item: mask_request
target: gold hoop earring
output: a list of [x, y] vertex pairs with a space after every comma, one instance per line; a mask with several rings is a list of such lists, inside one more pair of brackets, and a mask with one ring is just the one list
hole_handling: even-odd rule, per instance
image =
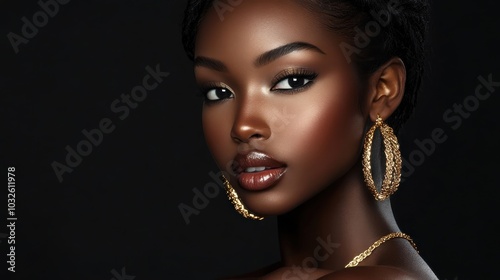
[[254, 220], [263, 220], [264, 218], [265, 217], [258, 216], [249, 212], [245, 207], [238, 196], [236, 192], [224, 175], [221, 175], [222, 179], [229, 199], [234, 206], [236, 211], [242, 215], [243, 217]]
[[[363, 156], [363, 166], [364, 180], [376, 200], [384, 200], [397, 191], [401, 178], [402, 159], [397, 138], [391, 127], [384, 123], [381, 117], [377, 115], [377, 118], [375, 123], [366, 134], [365, 138]], [[377, 128], [379, 128], [383, 139], [384, 152], [385, 156], [385, 172], [381, 187], [380, 188], [380, 192], [378, 192], [372, 176], [371, 159], [371, 152], [374, 134]]]

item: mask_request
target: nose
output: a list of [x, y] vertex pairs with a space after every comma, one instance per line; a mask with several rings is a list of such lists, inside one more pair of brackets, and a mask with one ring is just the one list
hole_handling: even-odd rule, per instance
[[246, 99], [239, 102], [231, 132], [231, 136], [234, 141], [238, 143], [242, 142], [246, 143], [257, 140], [265, 140], [269, 138], [271, 134], [270, 126], [266, 120], [267, 118], [265, 106], [257, 100], [253, 100], [249, 98], [244, 98]]

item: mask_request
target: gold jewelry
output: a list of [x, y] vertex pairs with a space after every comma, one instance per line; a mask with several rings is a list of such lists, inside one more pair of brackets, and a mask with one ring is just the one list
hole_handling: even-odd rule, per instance
[[[377, 116], [376, 122], [367, 133], [365, 137], [363, 156], [363, 166], [364, 180], [367, 185], [374, 196], [376, 200], [384, 200], [396, 191], [399, 185], [401, 178], [402, 159], [397, 138], [394, 133], [392, 128], [383, 122], [380, 116]], [[371, 152], [374, 134], [374, 133], [377, 128], [379, 128], [383, 139], [383, 143], [386, 162], [385, 173], [380, 192], [378, 192], [372, 176], [371, 163]]]
[[224, 175], [222, 175], [223, 182], [229, 199], [234, 206], [237, 212], [241, 214], [243, 217], [254, 220], [262, 220], [265, 218], [256, 215], [249, 212], [242, 203], [233, 187], [231, 186], [230, 182], [226, 179]]
[[378, 247], [383, 243], [391, 239], [396, 238], [403, 238], [409, 241], [410, 243], [418, 253], [418, 250], [415, 243], [413, 241], [408, 235], [401, 232], [393, 232], [381, 238], [374, 243], [366, 250], [362, 253], [357, 256], [350, 262], [345, 266], [345, 268], [358, 266], [357, 265], [366, 258]]

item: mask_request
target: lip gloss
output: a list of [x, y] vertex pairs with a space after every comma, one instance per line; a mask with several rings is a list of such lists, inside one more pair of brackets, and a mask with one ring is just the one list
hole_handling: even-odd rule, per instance
[[241, 187], [244, 189], [252, 191], [258, 191], [263, 190], [269, 188], [277, 183], [282, 177], [286, 170], [286, 167], [279, 168], [274, 168], [256, 172], [243, 172], [236, 176]]

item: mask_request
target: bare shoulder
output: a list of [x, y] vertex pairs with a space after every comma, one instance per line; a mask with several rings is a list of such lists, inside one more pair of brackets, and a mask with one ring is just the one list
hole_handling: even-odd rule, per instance
[[431, 272], [427, 273], [423, 272], [417, 273], [405, 270], [400, 268], [389, 266], [359, 266], [357, 267], [347, 268], [333, 272], [318, 279], [321, 280], [354, 280], [352, 279], [361, 280], [367, 279], [372, 280], [437, 280], [437, 277]]

